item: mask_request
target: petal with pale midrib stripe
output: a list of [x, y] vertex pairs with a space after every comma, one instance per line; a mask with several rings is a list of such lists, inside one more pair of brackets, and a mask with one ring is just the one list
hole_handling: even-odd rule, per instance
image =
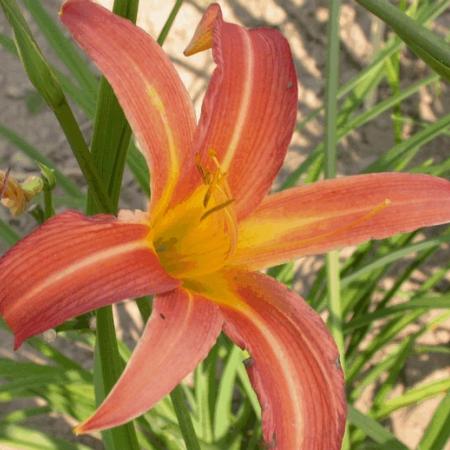
[[166, 273], [147, 240], [149, 229], [146, 224], [129, 222], [105, 215], [87, 217], [75, 211], [68, 211], [52, 218], [9, 250], [0, 260], [0, 313], [15, 334], [15, 345], [16, 349], [27, 338], [54, 327], [73, 317], [121, 300], [168, 291], [178, 286], [179, 282]]

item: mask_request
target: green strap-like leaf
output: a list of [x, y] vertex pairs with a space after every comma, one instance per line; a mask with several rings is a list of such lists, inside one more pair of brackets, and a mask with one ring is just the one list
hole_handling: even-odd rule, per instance
[[362, 413], [351, 405], [348, 405], [348, 421], [362, 430], [363, 432], [377, 443], [383, 446], [382, 448], [392, 450], [408, 450], [408, 448], [402, 443], [390, 432], [374, 419]]
[[445, 295], [415, 299], [373, 312], [357, 319], [350, 321], [345, 328], [346, 333], [355, 330], [376, 320], [410, 310], [419, 309], [450, 309], [450, 294]]
[[4, 242], [10, 246], [17, 242], [20, 238], [20, 236], [14, 231], [15, 230], [2, 220], [0, 218], [0, 237]]
[[390, 253], [375, 260], [363, 267], [342, 278], [342, 286], [348, 286], [351, 281], [355, 280], [366, 272], [370, 272], [376, 268], [383, 267], [392, 262], [400, 259], [412, 253], [417, 252], [441, 245], [443, 243], [449, 242], [450, 238], [449, 236], [443, 236], [438, 238], [425, 240], [421, 242], [408, 245], [401, 249]]
[[40, 1], [32, 0], [22, 0], [27, 9], [31, 13], [39, 28], [59, 58], [65, 65], [76, 79], [81, 88], [90, 96], [95, 97], [97, 92], [98, 84], [97, 80], [95, 76], [83, 59], [72, 41], [65, 36], [61, 29], [47, 12]]
[[189, 409], [187, 408], [186, 401], [183, 391], [182, 386], [177, 386], [170, 395], [174, 408], [180, 428], [182, 434], [186, 445], [187, 450], [200, 450], [200, 446], [195, 433], [190, 417]]
[[382, 405], [376, 413], [376, 418], [383, 418], [395, 411], [402, 408], [412, 405], [439, 394], [450, 390], [450, 378], [445, 378], [415, 387], [411, 388], [402, 395], [388, 400]]
[[444, 449], [450, 438], [450, 392], [448, 392], [437, 407], [424, 432], [421, 440], [417, 448], [421, 450], [439, 450]]
[[398, 35], [411, 49], [414, 52], [438, 73], [445, 78], [450, 81], [450, 46], [442, 39], [431, 31], [422, 26], [388, 1], [386, 0], [357, 0], [359, 3], [392, 27]]
[[49, 66], [45, 60], [36, 42], [33, 38], [27, 24], [14, 0], [1, 0], [0, 4], [4, 12], [14, 31], [15, 40], [18, 53], [30, 80], [38, 90], [50, 106], [54, 105], [58, 105], [64, 102], [64, 94], [57, 80]]
[[59, 438], [55, 438], [46, 433], [31, 429], [30, 427], [26, 427], [13, 424], [2, 424], [0, 427], [0, 449], [4, 446], [8, 446], [8, 448], [20, 450], [91, 450], [91, 447], [78, 443], [70, 443]]

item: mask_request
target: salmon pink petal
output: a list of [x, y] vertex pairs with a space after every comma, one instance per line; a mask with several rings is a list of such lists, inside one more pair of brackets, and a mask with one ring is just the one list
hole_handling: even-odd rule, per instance
[[0, 312], [14, 333], [16, 349], [27, 338], [56, 326], [73, 317], [112, 303], [128, 298], [163, 292], [173, 289], [180, 283], [168, 275], [161, 266], [157, 257], [147, 241], [149, 229], [145, 223], [133, 223], [105, 215], [86, 217], [74, 211], [69, 211], [54, 217], [7, 252], [0, 260]]
[[295, 123], [297, 103], [297, 80], [289, 45], [282, 35], [275, 29], [264, 28], [249, 30], [237, 25], [223, 22], [219, 5], [213, 4], [207, 10], [194, 36], [185, 53], [190, 54], [212, 47], [214, 60], [217, 65], [204, 100], [201, 117], [195, 140], [196, 151], [201, 155], [202, 164], [212, 171], [216, 170], [211, 154], [216, 155], [227, 178], [238, 214], [241, 219], [258, 205], [269, 189], [283, 162]]
[[224, 319], [224, 332], [238, 345], [250, 352], [250, 358], [246, 364], [252, 383], [258, 395], [263, 414], [263, 435], [269, 449], [288, 450], [339, 450], [344, 428], [346, 407], [343, 376], [336, 347], [324, 324], [316, 312], [307, 305], [304, 300], [273, 279], [262, 274], [234, 270], [215, 274], [196, 282], [190, 280], [191, 288], [220, 305]]
[[158, 296], [153, 307], [152, 315], [138, 344], [123, 374], [109, 395], [92, 416], [76, 428], [76, 433], [81, 433], [113, 427], [128, 421], [146, 412], [168, 393], [206, 357], [221, 330], [223, 321], [218, 306], [197, 296], [192, 295], [181, 288], [166, 294]]
[[160, 209], [164, 207], [169, 201], [184, 163], [193, 159], [190, 152], [195, 126], [195, 117], [191, 101], [173, 65], [157, 43], [147, 34], [127, 20], [114, 15], [102, 7], [88, 0], [69, 0], [62, 6], [61, 19], [78, 43], [87, 53], [106, 77], [112, 86], [140, 145], [151, 171], [152, 204], [161, 199]]
[[355, 245], [370, 239], [382, 239], [401, 232], [409, 232], [421, 227], [443, 224], [450, 221], [450, 182], [440, 178], [417, 174], [389, 173], [382, 173], [348, 177], [320, 182], [284, 191], [267, 197], [254, 213], [240, 224], [238, 248], [230, 264], [253, 269], [258, 269], [275, 265], [305, 255], [323, 253], [333, 249], [349, 245]]

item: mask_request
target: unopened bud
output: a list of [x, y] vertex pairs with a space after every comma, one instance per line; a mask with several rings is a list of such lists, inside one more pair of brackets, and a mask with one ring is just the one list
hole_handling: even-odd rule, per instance
[[38, 165], [41, 171], [42, 178], [44, 183], [44, 188], [47, 190], [52, 190], [55, 188], [56, 184], [56, 180], [55, 173], [54, 169], [51, 168], [41, 163], [37, 162]]

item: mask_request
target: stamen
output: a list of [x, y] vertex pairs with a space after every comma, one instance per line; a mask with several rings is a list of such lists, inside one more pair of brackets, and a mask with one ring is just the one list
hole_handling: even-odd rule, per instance
[[215, 164], [217, 169], [221, 170], [220, 162], [218, 161], [217, 154], [215, 150], [211, 148], [211, 149], [208, 150], [208, 155], [214, 163]]
[[215, 166], [215, 170], [211, 171], [204, 167], [201, 162], [200, 154], [196, 153], [196, 166], [202, 178], [204, 184], [208, 187], [203, 199], [203, 206], [206, 210], [214, 193], [220, 193], [219, 198], [225, 198], [226, 200], [204, 212], [200, 218], [200, 222], [204, 220], [212, 214], [218, 211], [224, 210], [224, 216], [226, 225], [230, 239], [230, 245], [227, 253], [227, 257], [233, 253], [237, 245], [237, 227], [234, 213], [227, 208], [234, 200], [227, 182], [227, 173], [223, 171], [215, 150], [211, 148], [206, 152], [210, 159]]
[[216, 171], [212, 172], [207, 169], [202, 165], [200, 155], [199, 153], [196, 154], [195, 159], [195, 165], [201, 176], [204, 184], [208, 186], [208, 188], [205, 194], [203, 201], [203, 206], [206, 208], [208, 205], [214, 190], [218, 190], [223, 193], [224, 193], [226, 197], [230, 198], [229, 191], [224, 185], [225, 189], [222, 189], [221, 186], [222, 181], [226, 178], [227, 174], [221, 170], [221, 166], [216, 153], [214, 149], [209, 149], [207, 153], [210, 158], [216, 167]]
[[200, 221], [202, 221], [207, 218], [207, 217], [213, 213], [225, 208], [235, 201], [233, 200], [235, 199], [230, 199], [208, 210], [200, 217]]
[[208, 204], [212, 194], [214, 188], [216, 188], [218, 183], [220, 180], [220, 172], [216, 171], [213, 175], [211, 180], [210, 181], [208, 189], [204, 197], [203, 202], [203, 206], [206, 208]]
[[204, 183], [204, 184], [208, 184], [207, 179], [207, 177], [209, 173], [205, 170], [201, 164], [200, 160], [200, 156], [199, 153], [196, 153], [195, 158], [195, 165]]

